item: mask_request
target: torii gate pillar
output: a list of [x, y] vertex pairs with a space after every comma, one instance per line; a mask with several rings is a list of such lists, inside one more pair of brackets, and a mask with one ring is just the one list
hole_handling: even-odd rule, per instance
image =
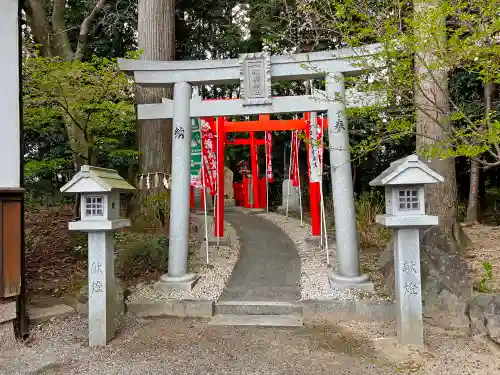
[[175, 82], [173, 90], [173, 96], [175, 104], [173, 114], [172, 139], [172, 178], [170, 202], [170, 223], [168, 261], [168, 273], [160, 278], [157, 287], [171, 289], [190, 290], [197, 280], [197, 275], [188, 272], [188, 257], [190, 190], [191, 131], [190, 104], [192, 93], [192, 85], [186, 82]]
[[326, 93], [328, 97], [328, 134], [334, 207], [337, 253], [337, 270], [331, 274], [330, 279], [331, 286], [338, 289], [355, 288], [369, 290], [373, 290], [373, 283], [368, 281], [368, 276], [359, 274], [359, 243], [356, 228], [356, 215], [354, 202], [352, 172], [350, 160], [348, 127], [346, 114], [344, 74], [340, 73], [329, 73], [326, 77]]

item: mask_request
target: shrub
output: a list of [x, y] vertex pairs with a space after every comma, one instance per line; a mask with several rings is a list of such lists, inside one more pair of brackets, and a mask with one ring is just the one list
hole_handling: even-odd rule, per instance
[[484, 261], [483, 263], [482, 261], [483, 273], [481, 279], [475, 281], [473, 287], [475, 291], [482, 293], [487, 293], [491, 292], [490, 284], [493, 278], [493, 271], [492, 264], [488, 261]]
[[356, 200], [357, 222], [357, 229], [360, 236], [360, 245], [365, 248], [374, 247], [380, 248], [385, 247], [390, 239], [390, 230], [377, 224], [375, 220], [377, 214], [383, 214], [385, 211], [385, 206], [384, 199], [381, 193], [375, 190], [371, 190], [362, 193]]
[[133, 217], [133, 230], [137, 232], [162, 232], [167, 229], [167, 231], [169, 226], [170, 198], [170, 191], [158, 192], [151, 191], [150, 193], [146, 192], [145, 195], [136, 197], [136, 204], [138, 204], [138, 209]]
[[165, 237], [149, 234], [136, 234], [128, 232], [117, 233], [116, 240], [116, 258], [117, 274], [124, 280], [159, 272], [163, 273], [167, 270], [168, 248], [168, 241]]

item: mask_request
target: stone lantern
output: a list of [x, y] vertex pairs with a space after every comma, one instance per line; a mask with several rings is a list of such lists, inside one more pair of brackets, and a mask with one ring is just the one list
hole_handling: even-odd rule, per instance
[[64, 193], [75, 193], [80, 194], [80, 220], [69, 222], [69, 230], [88, 232], [88, 279], [89, 301], [89, 346], [104, 346], [114, 337], [116, 308], [114, 299], [116, 285], [114, 273], [114, 253], [113, 230], [130, 226], [130, 220], [120, 218], [120, 193], [132, 192], [136, 189], [128, 183], [113, 170], [84, 165], [78, 173], [65, 185], [60, 190]]
[[420, 256], [420, 229], [432, 226], [438, 225], [438, 216], [425, 215], [425, 186], [442, 182], [445, 179], [419, 160], [418, 155], [411, 155], [391, 163], [390, 167], [369, 183], [373, 186], [385, 186], [386, 215], [377, 215], [376, 222], [393, 230], [393, 237], [394, 261], [396, 280], [396, 289], [397, 327], [398, 342], [403, 345], [423, 345], [423, 331], [421, 285]]

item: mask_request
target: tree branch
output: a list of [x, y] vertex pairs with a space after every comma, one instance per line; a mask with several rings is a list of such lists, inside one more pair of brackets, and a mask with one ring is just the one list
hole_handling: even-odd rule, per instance
[[80, 27], [78, 42], [75, 54], [74, 55], [73, 60], [80, 61], [83, 57], [86, 48], [88, 44], [88, 39], [90, 31], [90, 27], [94, 19], [99, 15], [106, 4], [107, 0], [99, 0], [94, 7], [90, 13], [83, 21]]

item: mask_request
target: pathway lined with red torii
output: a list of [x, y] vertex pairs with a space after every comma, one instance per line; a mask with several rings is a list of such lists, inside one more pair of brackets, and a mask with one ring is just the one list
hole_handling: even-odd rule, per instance
[[[255, 132], [278, 131], [305, 131], [306, 139], [310, 139], [309, 113], [305, 113], [303, 118], [299, 119], [277, 120], [272, 120], [269, 115], [259, 115], [258, 120], [244, 121], [230, 121], [225, 117], [218, 117], [213, 121], [206, 121], [211, 125], [212, 131], [217, 141], [217, 150], [219, 154], [217, 158], [217, 184], [214, 233], [214, 237], [224, 237], [224, 231], [223, 226], [224, 218], [224, 158], [226, 146], [241, 145], [246, 145], [250, 146], [251, 161], [251, 169], [253, 196], [253, 207], [263, 207], [260, 201], [259, 187], [258, 160], [257, 146], [265, 145], [265, 139], [259, 139], [255, 138]], [[320, 205], [321, 201], [320, 186], [320, 182], [311, 182], [310, 177], [310, 173], [308, 173], [309, 179], [310, 204], [312, 231], [312, 236], [321, 236], [321, 216]], [[226, 133], [240, 133], [247, 132], [251, 135], [246, 139], [235, 139], [229, 142], [226, 138]], [[328, 123], [327, 119], [318, 117], [316, 122], [324, 129], [328, 129]], [[307, 150], [309, 156], [310, 150], [310, 142], [306, 142]]]

